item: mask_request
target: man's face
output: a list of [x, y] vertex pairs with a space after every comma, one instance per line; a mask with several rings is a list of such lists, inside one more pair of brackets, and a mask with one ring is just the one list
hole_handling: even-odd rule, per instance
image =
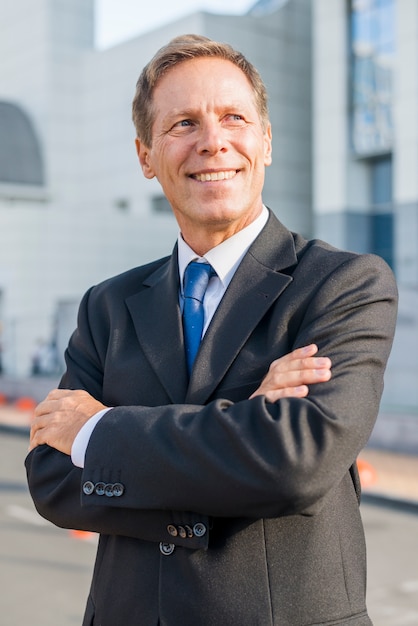
[[152, 130], [152, 147], [146, 147], [137, 140], [137, 149], [144, 175], [148, 178], [157, 177], [178, 221], [184, 239], [192, 246], [205, 235], [216, 245], [253, 221], [261, 211], [265, 167], [271, 163], [271, 129], [262, 127], [252, 88], [244, 73], [230, 61], [205, 57], [183, 62], [167, 72], [156, 86], [154, 93], [154, 122]]

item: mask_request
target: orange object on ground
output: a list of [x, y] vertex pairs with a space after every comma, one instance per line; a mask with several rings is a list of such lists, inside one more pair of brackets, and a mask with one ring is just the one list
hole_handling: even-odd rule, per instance
[[377, 479], [377, 474], [373, 466], [368, 462], [362, 459], [357, 459], [357, 465], [359, 473], [361, 485], [363, 487], [367, 487], [375, 483]]
[[21, 397], [16, 400], [14, 404], [17, 409], [23, 411], [33, 411], [37, 405], [37, 403], [33, 398], [29, 397]]
[[85, 540], [84, 541], [93, 539], [96, 537], [96, 533], [88, 531], [76, 530], [70, 530], [69, 532], [70, 536], [76, 539], [83, 540]]

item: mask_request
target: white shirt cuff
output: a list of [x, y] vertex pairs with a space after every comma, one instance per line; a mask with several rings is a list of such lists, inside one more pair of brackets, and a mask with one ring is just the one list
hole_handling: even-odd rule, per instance
[[71, 451], [71, 458], [74, 465], [80, 468], [84, 468], [86, 451], [90, 440], [91, 435], [95, 427], [100, 420], [112, 407], [108, 407], [100, 411], [91, 417], [80, 430], [74, 440]]

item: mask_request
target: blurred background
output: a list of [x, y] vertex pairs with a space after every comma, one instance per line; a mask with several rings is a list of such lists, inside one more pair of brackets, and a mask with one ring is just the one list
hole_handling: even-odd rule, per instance
[[[177, 235], [177, 225], [157, 181], [143, 178], [135, 154], [131, 104], [140, 70], [161, 45], [179, 34], [193, 32], [231, 43], [256, 64], [268, 88], [273, 136], [273, 165], [268, 169], [263, 200], [288, 227], [310, 238], [318, 237], [342, 248], [381, 255], [394, 271], [400, 291], [400, 306], [394, 347], [389, 362], [380, 414], [364, 460], [363, 486], [378, 485], [379, 495], [418, 511], [418, 2], [414, 0], [201, 0], [155, 0], [149, 3], [127, 0], [0, 0], [0, 410], [0, 424], [7, 423], [0, 436], [6, 454], [1, 455], [0, 489], [10, 496], [0, 514], [0, 525], [10, 539], [0, 554], [0, 580], [10, 584], [9, 571], [26, 576], [25, 596], [42, 598], [41, 582], [59, 573], [66, 596], [55, 598], [50, 615], [39, 618], [39, 625], [80, 623], [94, 552], [94, 543], [70, 544], [60, 530], [44, 525], [31, 509], [21, 468], [32, 406], [57, 384], [64, 367], [63, 352], [76, 323], [78, 303], [88, 287], [112, 275], [170, 253]], [[366, 528], [372, 551], [372, 601], [378, 607], [395, 593], [391, 611], [381, 608], [376, 624], [418, 624], [418, 566], [409, 557], [418, 537], [416, 518], [397, 518], [386, 511], [365, 508]], [[9, 617], [8, 625], [26, 623], [20, 588], [13, 582], [5, 596], [5, 615], [19, 607], [20, 617]], [[392, 546], [393, 573], [379, 557], [383, 547]], [[68, 607], [67, 621], [54, 621], [64, 605]], [[44, 545], [53, 547], [46, 560]], [[402, 616], [394, 606], [407, 607]]]

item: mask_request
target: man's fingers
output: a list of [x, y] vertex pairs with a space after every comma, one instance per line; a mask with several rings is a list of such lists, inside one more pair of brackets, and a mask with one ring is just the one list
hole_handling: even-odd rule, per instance
[[47, 443], [45, 439], [46, 431], [45, 433], [45, 428], [48, 424], [49, 430], [51, 427], [51, 422], [47, 423], [43, 416], [39, 416], [33, 420], [31, 425], [30, 434], [29, 451], [35, 447], [44, 443]]
[[43, 401], [39, 403], [34, 412], [35, 416], [48, 415], [57, 412], [63, 413], [77, 410], [85, 405], [87, 411], [89, 411], [90, 407], [100, 404], [87, 392], [82, 390], [55, 389], [50, 392]]
[[272, 362], [267, 373], [260, 386], [251, 397], [259, 395], [264, 395], [270, 400], [274, 401], [286, 397], [305, 397], [308, 393], [308, 385], [328, 381], [331, 377], [331, 360], [327, 357], [316, 357], [318, 350], [316, 344], [312, 344], [298, 349]]
[[318, 351], [318, 348], [316, 344], [309, 344], [309, 345], [298, 348], [278, 359], [280, 361], [287, 362], [300, 359], [301, 361], [305, 358], [313, 357]]
[[[274, 361], [270, 364], [269, 372], [274, 374], [287, 373], [294, 371], [299, 371], [319, 369], [331, 369], [331, 360], [327, 357], [315, 357], [311, 355], [309, 356], [303, 353], [303, 348], [297, 350]], [[311, 346], [315, 349], [315, 354], [317, 350], [315, 345]]]
[[47, 399], [45, 399], [37, 405], [34, 411], [34, 421], [35, 423], [36, 419], [44, 415], [46, 415], [52, 412], [52, 401]]
[[307, 396], [309, 392], [308, 386], [304, 385], [299, 385], [299, 386], [283, 388], [281, 389], [273, 389], [268, 391], [264, 394], [267, 400], [271, 402], [274, 402], [283, 398], [288, 398], [293, 397], [298, 398], [302, 398]]
[[42, 434], [43, 429], [39, 427], [34, 429], [33, 425], [30, 432], [29, 446], [28, 450], [31, 451], [31, 450], [39, 445], [46, 443], [43, 438], [41, 432]]
[[326, 357], [320, 357], [318, 358], [312, 358], [294, 361], [289, 365], [288, 369], [284, 369], [283, 364], [277, 361], [272, 364], [265, 380], [269, 379], [270, 383], [281, 387], [285, 387], [302, 384], [307, 384], [319, 381], [327, 381], [331, 376], [331, 361]]
[[54, 389], [48, 395], [36, 408], [30, 436], [30, 449], [45, 443], [66, 454], [71, 454], [71, 449], [74, 439], [79, 431], [94, 414], [107, 407], [83, 390], [72, 390]]
[[[70, 454], [72, 442], [77, 431], [77, 425], [70, 420], [65, 419], [65, 414], [61, 412], [48, 412], [35, 417], [32, 423], [30, 434], [29, 450], [43, 444], [47, 444], [66, 454]], [[54, 401], [49, 401], [50, 405]]]
[[44, 400], [39, 403], [35, 409], [34, 413], [35, 417], [48, 414], [54, 412], [55, 408], [58, 407], [58, 402], [69, 395], [68, 390], [58, 389], [52, 389], [48, 394]]

